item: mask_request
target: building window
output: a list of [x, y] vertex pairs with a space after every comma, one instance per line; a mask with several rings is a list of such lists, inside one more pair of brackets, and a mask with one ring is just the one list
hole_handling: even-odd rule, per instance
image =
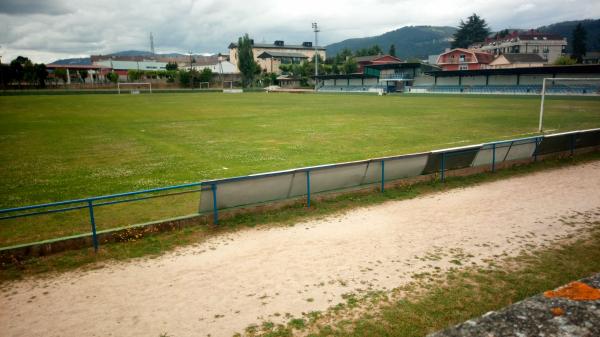
[[466, 58], [464, 54], [461, 54], [459, 58], [460, 63], [461, 62], [465, 62], [465, 58]]
[[468, 70], [468, 65], [459, 65], [459, 70]]

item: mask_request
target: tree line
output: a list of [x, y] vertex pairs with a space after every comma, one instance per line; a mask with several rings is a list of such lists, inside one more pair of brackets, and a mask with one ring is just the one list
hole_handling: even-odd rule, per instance
[[34, 63], [29, 59], [23, 56], [19, 56], [7, 64], [0, 64], [0, 83], [4, 89], [5, 88], [12, 85], [20, 87], [25, 86], [43, 88], [46, 86], [46, 81], [49, 74], [44, 63]]
[[[27, 57], [19, 56], [7, 64], [0, 64], [0, 84], [2, 88], [14, 87], [21, 88], [28, 87], [45, 88], [48, 83], [52, 81], [56, 84], [59, 80], [66, 84], [70, 75], [73, 81], [85, 82], [86, 79], [92, 76], [87, 69], [71, 70], [68, 74], [66, 69], [58, 68], [52, 71], [52, 78], [45, 64], [41, 63], [34, 63]], [[211, 82], [214, 76], [210, 68], [205, 68], [201, 71], [195, 70], [186, 70], [178, 69], [177, 63], [168, 63], [165, 70], [152, 71], [146, 70], [128, 70], [127, 77], [129, 81], [136, 81], [146, 79], [165, 79], [167, 83], [173, 83], [177, 81], [183, 87], [196, 87], [203, 82]], [[105, 73], [105, 81], [115, 83], [119, 81], [119, 75], [114, 72]]]

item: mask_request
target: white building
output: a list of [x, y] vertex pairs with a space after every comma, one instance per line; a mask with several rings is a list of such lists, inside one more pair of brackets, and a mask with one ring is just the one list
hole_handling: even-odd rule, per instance
[[525, 32], [515, 31], [503, 37], [487, 38], [485, 41], [473, 44], [470, 48], [478, 51], [487, 52], [495, 55], [508, 54], [537, 54], [543, 58], [548, 63], [554, 63], [558, 58], [566, 53], [567, 39], [563, 37], [553, 34], [542, 33], [531, 30]]

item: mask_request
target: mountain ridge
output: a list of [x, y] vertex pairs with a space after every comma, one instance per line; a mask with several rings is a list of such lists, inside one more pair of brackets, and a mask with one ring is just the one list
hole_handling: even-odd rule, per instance
[[[353, 38], [334, 43], [326, 46], [328, 56], [333, 57], [345, 48], [355, 51], [359, 49], [368, 48], [378, 44], [382, 50], [387, 53], [391, 44], [395, 44], [396, 55], [403, 59], [412, 58], [416, 57], [422, 59], [426, 58], [430, 55], [441, 54], [446, 48], [450, 48], [452, 37], [457, 28], [449, 26], [436, 26], [425, 25], [421, 26], [405, 26], [379, 35], [360, 38]], [[582, 23], [588, 34], [586, 42], [588, 51], [596, 51], [600, 50], [600, 19], [587, 19], [583, 20], [577, 20], [563, 21], [535, 28], [533, 29], [543, 32], [557, 34], [566, 38], [569, 43], [572, 39], [572, 31], [578, 23]], [[510, 31], [517, 30], [525, 31], [530, 29], [511, 28]], [[567, 52], [572, 52], [571, 43], [567, 48]]]

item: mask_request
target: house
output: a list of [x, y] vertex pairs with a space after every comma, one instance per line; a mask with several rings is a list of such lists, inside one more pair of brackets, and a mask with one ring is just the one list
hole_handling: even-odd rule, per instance
[[[311, 42], [304, 42], [300, 45], [286, 45], [284, 41], [278, 40], [272, 44], [266, 43], [255, 43], [251, 39], [252, 49], [254, 59], [259, 65], [262, 71], [280, 74], [281, 70], [275, 65], [290, 61], [297, 62], [303, 60], [311, 60], [317, 52], [321, 60], [325, 60], [326, 56], [326, 47], [313, 46]], [[229, 52], [230, 60], [234, 65], [238, 66], [238, 46], [236, 42], [229, 45]]]
[[468, 48], [473, 49], [481, 52], [485, 52], [497, 55], [509, 53], [516, 54], [527, 54], [532, 53], [540, 55], [548, 63], [554, 63], [558, 58], [566, 53], [567, 39], [555, 34], [542, 33], [532, 30], [527, 31], [514, 31], [502, 37], [498, 36], [491, 38], [486, 38], [485, 41], [476, 43]]
[[488, 68], [488, 65], [494, 60], [494, 55], [485, 52], [481, 52], [470, 49], [457, 48], [441, 54], [436, 62], [444, 71], [463, 70], [475, 70]]
[[496, 57], [489, 65], [490, 68], [509, 68], [532, 67], [540, 67], [547, 63], [545, 59], [538, 54], [532, 54], [509, 53], [505, 54], [502, 54]]

